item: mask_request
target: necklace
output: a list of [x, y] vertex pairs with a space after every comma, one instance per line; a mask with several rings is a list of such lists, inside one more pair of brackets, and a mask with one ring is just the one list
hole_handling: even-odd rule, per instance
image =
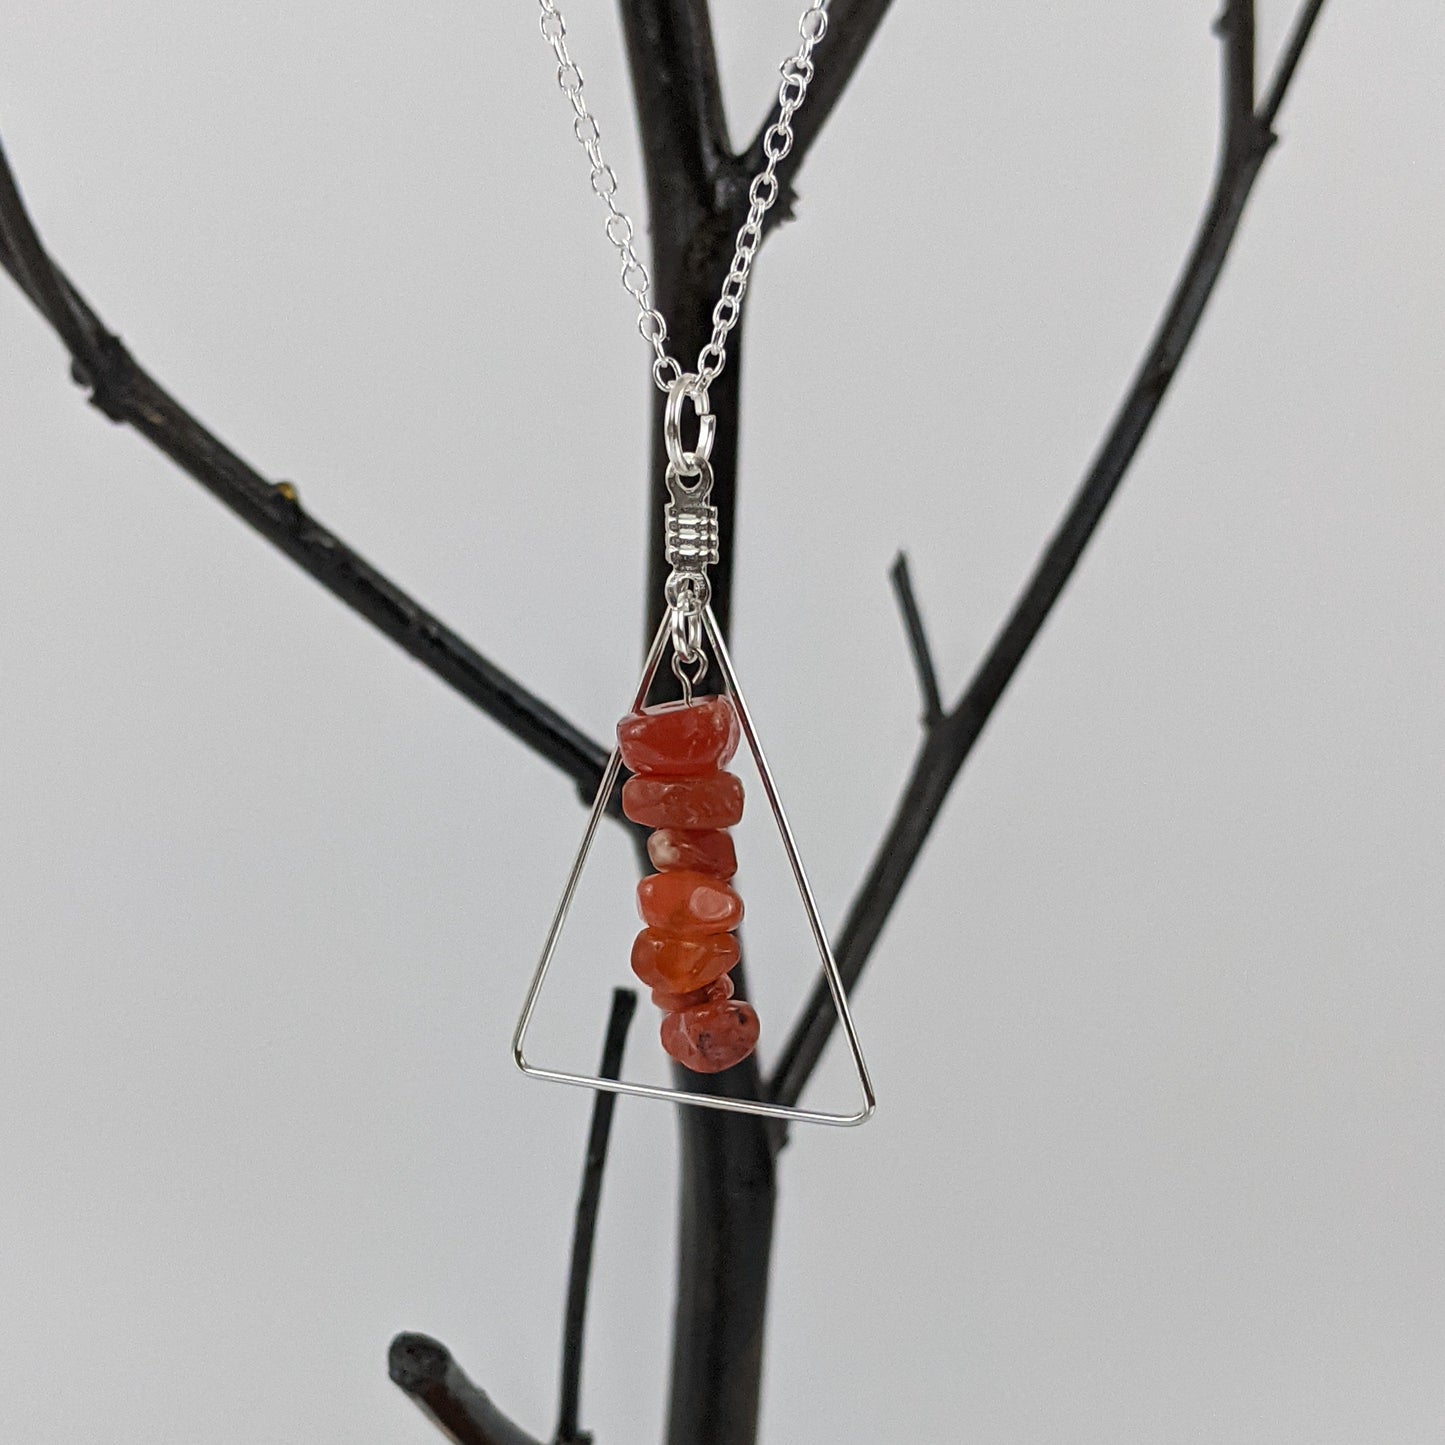
[[[800, 17], [798, 49], [780, 65], [779, 114], [763, 137], [764, 165], [749, 184], [749, 210], [736, 236], [733, 260], [712, 313], [713, 331], [689, 373], [668, 350], [668, 325], [651, 300], [651, 275], [634, 247], [635, 227], [617, 201], [617, 175], [602, 157], [600, 128], [583, 95], [583, 77], [566, 44], [566, 22], [554, 0], [539, 0], [541, 34], [557, 57], [557, 80], [574, 113], [573, 133], [589, 159], [591, 189], [606, 207], [605, 233], [619, 255], [622, 285], [638, 304], [638, 330], [654, 351], [652, 378], [668, 398], [663, 415], [668, 501], [665, 508], [666, 610], [604, 774], [514, 1034], [513, 1057], [524, 1073], [555, 1082], [802, 1122], [857, 1124], [872, 1116], [875, 1098], [833, 954], [722, 633], [711, 608], [707, 568], [719, 561], [717, 511], [709, 502], [716, 420], [710, 409], [709, 387], [727, 365], [727, 337], [737, 325], [766, 215], [780, 194], [776, 168], [793, 147], [792, 121], [814, 76], [813, 51], [827, 31], [827, 0], [812, 0]], [[662, 1011], [661, 1044], [670, 1058], [694, 1074], [719, 1074], [752, 1056], [761, 1026], [754, 1006], [736, 997], [730, 973], [740, 959], [735, 933], [743, 914], [743, 901], [730, 883], [738, 866], [730, 830], [743, 816], [743, 783], [725, 768], [744, 740], [765, 792], [862, 1091], [862, 1105], [851, 1113], [828, 1112], [546, 1068], [527, 1059], [524, 1044], [596, 833], [625, 767], [631, 774], [622, 787], [622, 812], [633, 823], [651, 829], [646, 850], [656, 871], [637, 885], [638, 908], [645, 926], [631, 948], [631, 967]], [[683, 695], [679, 702], [648, 706], [645, 699], [668, 653]], [[726, 691], [719, 696], [694, 696], [708, 670], [708, 650], [716, 660]], [[691, 451], [682, 444], [683, 403], [692, 408], [699, 435]]]

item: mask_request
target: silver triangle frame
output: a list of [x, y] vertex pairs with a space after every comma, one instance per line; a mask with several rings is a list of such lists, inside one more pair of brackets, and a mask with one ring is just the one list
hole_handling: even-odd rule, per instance
[[[757, 1100], [726, 1097], [556, 1070], [536, 1065], [525, 1056], [524, 1043], [594, 839], [622, 766], [619, 750], [612, 751], [598, 788], [578, 852], [554, 916], [513, 1037], [512, 1058], [523, 1073], [536, 1078], [625, 1095], [663, 1099], [671, 1102], [790, 1121], [845, 1126], [860, 1125], [872, 1116], [877, 1102], [849, 1009], [846, 992], [774, 782], [724, 640], [710, 606], [703, 613], [703, 627], [736, 710], [778, 829], [862, 1092], [862, 1108], [850, 1114], [811, 1110]], [[642, 707], [670, 640], [670, 616], [665, 615], [647, 656], [632, 708]]]

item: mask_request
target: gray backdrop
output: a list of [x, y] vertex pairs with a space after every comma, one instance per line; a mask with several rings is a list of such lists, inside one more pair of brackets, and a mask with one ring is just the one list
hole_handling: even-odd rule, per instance
[[[1445, 949], [1445, 537], [1440, 4], [1331, 0], [1220, 291], [1116, 508], [957, 787], [858, 996], [882, 1106], [862, 1132], [800, 1131], [785, 1158], [763, 1426], [769, 1442], [1426, 1442], [1443, 1438]], [[566, 1247], [588, 1099], [517, 1076], [506, 1055], [513, 1015], [582, 819], [570, 786], [320, 591], [149, 448], [84, 405], [56, 342], [8, 283], [0, 287], [0, 810], [0, 1439], [19, 1442], [405, 1442], [437, 1438], [385, 1378], [385, 1344], [398, 1328], [430, 1330], [529, 1428], [550, 1430]], [[5, 0], [0, 129], [48, 242], [142, 362], [265, 473], [294, 479], [315, 513], [595, 736], [609, 730], [640, 657], [647, 366], [528, 0], [278, 5]], [[1177, 272], [1212, 169], [1217, 82], [1212, 4], [940, 5], [901, 0], [803, 175], [801, 212], [759, 262], [747, 344], [736, 650], [829, 920], [840, 917], [915, 748], [916, 690], [884, 578], [895, 547], [908, 545], [950, 692], [963, 682], [1084, 468]], [[659, 1438], [671, 1302], [675, 1139], [667, 1108], [621, 1108], [599, 1244], [584, 1418], [612, 1445]], [[796, 0], [717, 0], [719, 38], [737, 133], [751, 132], [794, 31]], [[642, 195], [616, 16], [595, 0], [569, 6], [572, 37], [630, 206]], [[1282, 36], [1289, 6], [1264, 6], [1261, 58]], [[847, 1082], [833, 1057], [815, 1099]]]

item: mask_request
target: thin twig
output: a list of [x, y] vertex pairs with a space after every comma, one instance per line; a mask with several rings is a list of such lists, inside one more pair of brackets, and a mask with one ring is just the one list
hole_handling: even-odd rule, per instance
[[[617, 1094], [599, 1090], [595, 1097], [576, 1215], [565, 1315], [559, 1413], [555, 1445], [590, 1445], [591, 1435], [579, 1431], [580, 1394], [587, 1299], [603, 1179]], [[637, 993], [630, 989], [614, 989], [598, 1077], [615, 1080], [619, 1078], [627, 1034], [636, 1009]]]
[[91, 364], [97, 353], [97, 337], [72, 307], [68, 291], [30, 221], [4, 151], [0, 147], [0, 242], [8, 259], [5, 263], [21, 288], [52, 325], [77, 364]]
[[943, 717], [943, 707], [936, 670], [913, 587], [906, 553], [900, 550], [889, 573], [903, 619], [906, 633], [918, 678], [923, 706], [922, 720], [925, 728], [932, 728]]
[[92, 401], [114, 420], [131, 425], [283, 553], [427, 668], [572, 779], [588, 801], [596, 791], [607, 752], [475, 649], [304, 510], [293, 485], [267, 481], [200, 424], [135, 362], [48, 255], [24, 206], [4, 153], [0, 148], [0, 262], [59, 335], [73, 358], [78, 380], [92, 389]]
[[[1023, 658], [1061, 594], [1135, 454], [1182, 359], [1220, 275], [1244, 207], [1274, 136], [1263, 120], [1248, 127], [1249, 145], [1231, 144], [1230, 120], [1224, 115], [1221, 128], [1221, 160], [1211, 197], [1187, 262], [1142, 363], [1090, 469], [1009, 616], [957, 705], [925, 736], [887, 832], [852, 903], [836, 943], [835, 955], [846, 986], [852, 989], [861, 974], [955, 779]], [[827, 990], [819, 984], [810, 995], [779, 1058], [770, 1086], [771, 1098], [785, 1104], [797, 1103], [836, 1025], [836, 1016]], [[1243, 74], [1242, 47], [1253, 42], [1251, 22], [1223, 27], [1224, 64], [1232, 74]], [[1312, 0], [1301, 13], [1280, 78], [1286, 86], [1320, 5]], [[1283, 88], [1265, 104], [1272, 117], [1283, 97]]]
[[471, 1382], [442, 1343], [422, 1334], [404, 1333], [394, 1337], [389, 1350], [389, 1374], [394, 1383], [407, 1394], [437, 1427], [458, 1445], [537, 1445], [541, 1443], [501, 1413], [488, 1396]]
[[1284, 46], [1263, 102], [1259, 108], [1258, 119], [1261, 125], [1272, 130], [1275, 121], [1310, 36], [1324, 4], [1324, 0], [1307, 0], [1299, 14]]
[[[790, 153], [778, 165], [779, 199], [765, 220], [765, 231], [793, 217], [796, 177], [813, 144], [852, 79], [890, 7], [891, 0], [831, 0], [826, 34], [813, 56], [816, 72], [805, 102], [792, 121], [794, 140]], [[778, 117], [779, 107], [776, 102], [741, 159], [740, 172], [750, 180], [764, 161], [763, 142], [768, 130]]]

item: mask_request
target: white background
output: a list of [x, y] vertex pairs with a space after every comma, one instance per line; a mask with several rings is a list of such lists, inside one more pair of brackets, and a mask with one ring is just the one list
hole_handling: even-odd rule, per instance
[[[1445, 10], [1432, 0], [1330, 1], [1197, 343], [1097, 540], [952, 795], [857, 998], [882, 1106], [862, 1132], [800, 1131], [784, 1158], [762, 1433], [768, 1442], [1424, 1442], [1445, 1439], [1445, 889], [1445, 487], [1441, 484]], [[84, 405], [53, 337], [8, 283], [0, 289], [0, 1439], [20, 1445], [429, 1441], [438, 1437], [385, 1378], [386, 1342], [400, 1328], [434, 1332], [520, 1423], [550, 1432], [565, 1261], [588, 1099], [516, 1075], [506, 1038], [582, 817], [571, 787], [330, 598], [137, 438]], [[220, 435], [481, 648], [600, 739], [626, 696], [639, 658], [648, 427], [646, 362], [528, 0], [188, 5], [175, 0], [3, 1], [0, 130], [46, 241], [135, 355]], [[901, 0], [802, 175], [800, 213], [759, 262], [746, 347], [736, 651], [828, 918], [838, 920], [888, 815], [916, 741], [915, 687], [884, 577], [895, 548], [908, 546], [950, 694], [965, 680], [1085, 467], [1177, 272], [1210, 179], [1218, 79], [1210, 4], [940, 5]], [[660, 1438], [671, 1304], [675, 1141], [667, 1108], [620, 1108], [598, 1254], [584, 1418], [606, 1445]], [[751, 133], [794, 32], [794, 0], [718, 0], [718, 34], [737, 137]], [[616, 16], [595, 0], [572, 7], [571, 34], [630, 206], [643, 199]], [[1287, 6], [1263, 7], [1262, 61], [1283, 35]]]

